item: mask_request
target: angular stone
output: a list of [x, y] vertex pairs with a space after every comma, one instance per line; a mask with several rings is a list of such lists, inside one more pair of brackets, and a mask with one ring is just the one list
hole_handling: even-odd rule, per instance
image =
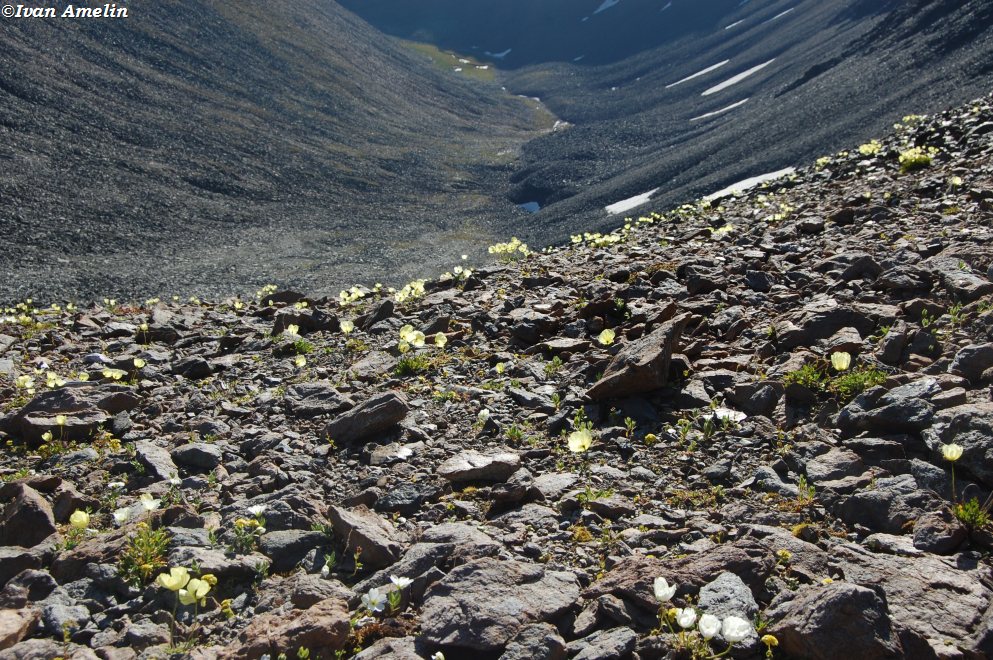
[[449, 481], [457, 483], [479, 481], [491, 481], [500, 482], [505, 481], [520, 468], [521, 462], [520, 456], [516, 453], [511, 451], [497, 451], [484, 453], [473, 450], [467, 450], [445, 461], [436, 469], [438, 474]]
[[351, 509], [337, 506], [330, 507], [329, 516], [337, 539], [344, 539], [347, 552], [351, 554], [361, 547], [360, 561], [367, 566], [373, 568], [382, 568], [393, 564], [401, 557], [403, 537], [389, 522], [362, 504]]
[[406, 416], [410, 407], [401, 393], [391, 391], [376, 395], [364, 401], [355, 407], [332, 420], [325, 429], [325, 435], [336, 443], [352, 443], [385, 432], [400, 423]]
[[572, 573], [548, 570], [540, 565], [484, 558], [454, 568], [445, 578], [428, 588], [421, 614], [423, 640], [429, 643], [488, 652], [499, 651], [528, 624], [553, 620], [573, 606], [579, 598], [579, 588], [576, 576]]
[[[87, 440], [103, 425], [109, 423], [111, 416], [136, 407], [141, 401], [129, 387], [120, 385], [85, 383], [71, 383], [61, 388], [40, 393], [21, 409], [0, 419], [0, 430], [31, 443], [40, 443], [45, 432], [50, 431], [55, 435], [66, 440]], [[66, 424], [60, 427], [55, 421], [56, 415], [66, 415]]]
[[971, 650], [987, 623], [984, 615], [993, 603], [993, 570], [976, 558], [960, 554], [949, 558], [926, 554], [919, 557], [907, 557], [875, 553], [856, 545], [844, 544], [832, 549], [833, 560], [843, 567], [845, 580], [852, 583], [879, 586], [885, 591], [889, 617], [895, 627], [901, 631], [901, 642], [910, 636], [932, 646], [937, 653], [948, 643]]
[[11, 546], [32, 547], [40, 543], [57, 531], [52, 510], [47, 501], [34, 489], [24, 484], [17, 484], [13, 500], [7, 503], [0, 515], [0, 546]]
[[575, 653], [572, 660], [600, 660], [608, 658], [628, 658], [635, 647], [637, 639], [636, 633], [628, 627], [618, 627], [609, 630], [599, 631], [584, 638], [570, 643], [568, 648], [570, 652]]
[[735, 573], [723, 572], [712, 581], [702, 587], [700, 591], [698, 605], [702, 610], [719, 618], [735, 615], [749, 620], [753, 619], [759, 608], [751, 591], [745, 583]]
[[286, 405], [289, 413], [297, 417], [307, 418], [316, 416], [336, 414], [353, 407], [354, 403], [350, 398], [341, 394], [329, 381], [318, 381], [295, 384], [288, 388], [286, 399]]
[[179, 470], [168, 451], [149, 440], [140, 440], [134, 443], [137, 459], [145, 468], [148, 475], [158, 481], [166, 480], [178, 475]]
[[650, 334], [625, 346], [610, 362], [602, 378], [587, 391], [587, 396], [594, 400], [623, 397], [657, 390], [668, 383], [670, 360], [682, 332], [690, 318], [690, 314], [683, 314], [664, 323]]
[[972, 272], [967, 266], [963, 269], [963, 262], [957, 258], [946, 256], [938, 256], [927, 260], [925, 264], [938, 278], [941, 283], [954, 298], [970, 302], [993, 292], [993, 283], [980, 275]]
[[387, 637], [377, 641], [354, 656], [351, 660], [422, 660], [427, 657], [432, 657], [427, 653], [419, 654], [415, 638], [411, 637], [398, 638], [394, 637]]
[[775, 601], [765, 615], [773, 622], [770, 632], [778, 638], [781, 650], [789, 656], [807, 658], [814, 660], [832, 660], [842, 657], [871, 660], [902, 657], [902, 649], [889, 617], [886, 599], [879, 587], [874, 589], [854, 584], [837, 582], [826, 586], [819, 585], [802, 587], [798, 592], [786, 592], [786, 597]]
[[971, 475], [988, 489], [993, 488], [993, 403], [963, 405], [939, 411], [932, 427], [925, 432], [923, 438], [938, 462], [942, 454], [942, 445], [955, 443], [963, 447], [963, 456], [955, 463], [959, 478], [966, 474]]
[[567, 656], [565, 643], [557, 629], [549, 623], [536, 623], [522, 628], [507, 646], [499, 660], [564, 660]]
[[838, 425], [841, 430], [849, 434], [861, 431], [884, 434], [908, 432], [919, 432], [929, 427], [934, 416], [934, 407], [929, 400], [942, 392], [939, 384], [933, 378], [925, 378], [886, 391], [879, 388], [874, 388], [861, 394], [841, 410], [838, 417]]
[[223, 459], [223, 451], [216, 444], [197, 442], [183, 445], [174, 449], [170, 453], [170, 457], [176, 464], [200, 470], [211, 470], [221, 463]]
[[993, 343], [978, 345], [970, 345], [963, 348], [956, 354], [949, 368], [949, 372], [966, 378], [974, 385], [981, 383], [984, 372], [993, 366]]
[[282, 652], [303, 647], [309, 649], [314, 657], [333, 656], [333, 652], [343, 647], [350, 631], [348, 604], [338, 598], [331, 598], [319, 602], [303, 612], [297, 612], [265, 614], [254, 618], [238, 636], [238, 641], [230, 645], [219, 654], [219, 659], [242, 660], [254, 660], [266, 654], [275, 657]]
[[272, 560], [270, 571], [280, 573], [292, 570], [313, 550], [326, 546], [330, 549], [331, 544], [329, 538], [323, 532], [299, 530], [270, 531], [260, 538], [260, 551]]
[[37, 628], [40, 618], [39, 610], [32, 608], [24, 608], [19, 610], [5, 609], [0, 610], [0, 650], [7, 649], [31, 635]]

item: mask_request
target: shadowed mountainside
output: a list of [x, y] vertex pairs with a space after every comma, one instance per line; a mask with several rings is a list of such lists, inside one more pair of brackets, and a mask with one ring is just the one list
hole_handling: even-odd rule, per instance
[[[71, 296], [227, 291], [270, 281], [307, 281], [320, 291], [357, 277], [413, 277], [425, 263], [448, 263], [488, 234], [481, 221], [506, 216], [513, 207], [505, 198], [508, 155], [531, 135], [538, 116], [533, 107], [502, 92], [498, 86], [451, 77], [331, 2], [307, 0], [290, 4], [184, 0], [180, 2], [130, 2], [127, 20], [2, 19], [0, 40], [0, 231], [9, 247], [0, 260], [4, 299], [56, 290]], [[410, 252], [422, 255], [408, 274]]]
[[[514, 93], [540, 97], [555, 115], [573, 126], [541, 137], [526, 146], [510, 195], [517, 203], [537, 202], [543, 209], [521, 235], [536, 243], [559, 241], [578, 231], [618, 226], [624, 212], [608, 217], [605, 206], [657, 189], [653, 199], [671, 206], [720, 189], [745, 178], [790, 167], [884, 132], [908, 112], [931, 112], [989, 91], [993, 77], [993, 5], [955, 0], [915, 0], [911, 2], [881, 2], [862, 0], [755, 0], [731, 3], [713, 16], [691, 20], [686, 13], [698, 3], [676, 0], [663, 15], [668, 26], [653, 46], [633, 27], [658, 20], [655, 3], [620, 2], [584, 22], [582, 18], [600, 3], [579, 3], [563, 24], [588, 31], [584, 39], [574, 39], [569, 57], [560, 56], [561, 41], [545, 41], [548, 24], [521, 19], [513, 25], [521, 40], [548, 45], [544, 53], [529, 53], [530, 60], [543, 62], [509, 71], [506, 84]], [[596, 67], [571, 61], [590, 49], [620, 42], [611, 54], [636, 51], [635, 55]], [[436, 35], [439, 41], [470, 49], [476, 37], [471, 24], [461, 41], [458, 31]], [[404, 11], [385, 23], [377, 22], [376, 12], [345, 1], [379, 27], [403, 33], [396, 25]], [[476, 7], [475, 22], [498, 24], [504, 10]], [[457, 14], [455, 3], [437, 0], [426, 6]], [[628, 12], [628, 32], [608, 19]], [[397, 1], [377, 0], [363, 7], [398, 6]], [[416, 20], [435, 24], [427, 8]], [[512, 52], [500, 66], [512, 66]]]

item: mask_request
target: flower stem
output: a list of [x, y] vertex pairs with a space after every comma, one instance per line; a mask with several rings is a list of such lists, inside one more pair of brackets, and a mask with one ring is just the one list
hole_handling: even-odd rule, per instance
[[951, 463], [951, 480], [952, 498], [953, 504], [957, 504], [957, 498], [955, 482], [955, 476], [954, 463]]

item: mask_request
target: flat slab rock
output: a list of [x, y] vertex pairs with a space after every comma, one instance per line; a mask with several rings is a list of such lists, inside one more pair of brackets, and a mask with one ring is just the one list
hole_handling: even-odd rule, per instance
[[489, 481], [504, 481], [517, 471], [521, 465], [521, 459], [519, 455], [511, 451], [480, 452], [473, 450], [467, 450], [445, 461], [439, 466], [437, 471], [440, 476], [452, 482]]
[[428, 643], [490, 652], [502, 649], [528, 624], [552, 620], [573, 606], [579, 598], [579, 585], [575, 574], [561, 571], [550, 571], [541, 565], [484, 558], [459, 566], [427, 591], [421, 614], [423, 639]]

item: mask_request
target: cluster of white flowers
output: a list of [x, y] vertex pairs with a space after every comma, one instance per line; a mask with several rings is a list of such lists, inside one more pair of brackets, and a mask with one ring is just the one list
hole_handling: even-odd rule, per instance
[[366, 296], [364, 292], [357, 286], [353, 286], [347, 290], [342, 290], [339, 294], [339, 300], [342, 305], [347, 305], [355, 302]]
[[[732, 645], [742, 641], [751, 635], [754, 630], [750, 622], [739, 616], [729, 615], [722, 620], [715, 616], [707, 613], [700, 614], [697, 610], [691, 607], [671, 608], [665, 614], [671, 618], [683, 630], [697, 629], [704, 640], [709, 640], [720, 634], [725, 642]], [[663, 605], [671, 601], [677, 590], [677, 585], [670, 585], [664, 577], [657, 577], [654, 582], [654, 592], [657, 600]]]
[[410, 282], [401, 289], [395, 293], [394, 298], [397, 302], [402, 303], [415, 298], [421, 297], [425, 295], [425, 285], [427, 280], [419, 279]]

